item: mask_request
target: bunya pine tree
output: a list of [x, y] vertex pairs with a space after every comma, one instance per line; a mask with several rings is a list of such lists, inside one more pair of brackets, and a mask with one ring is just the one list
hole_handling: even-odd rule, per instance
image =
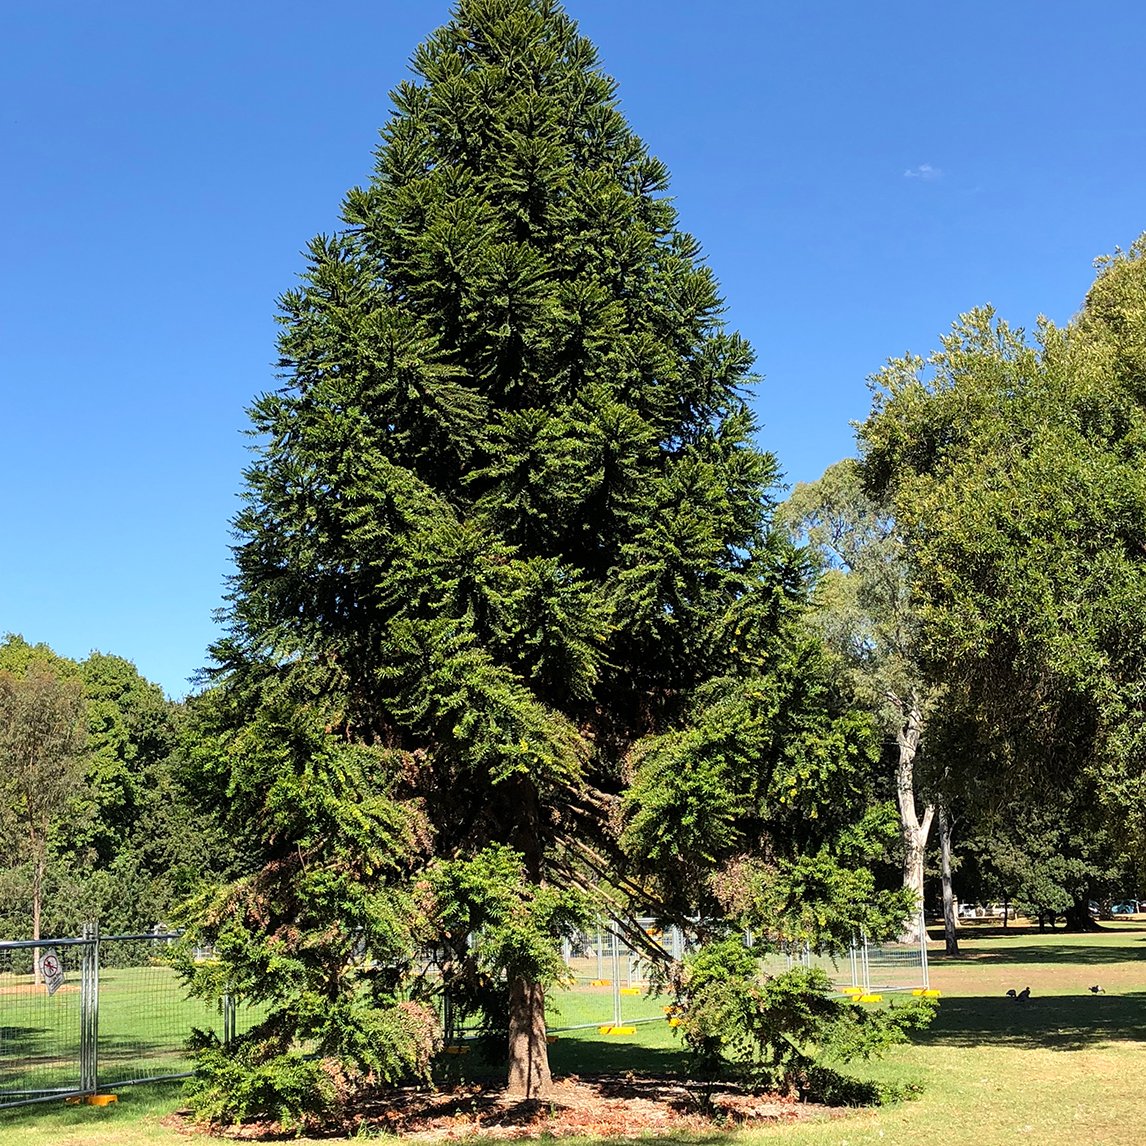
[[554, 0], [459, 0], [451, 19], [414, 53], [412, 79], [397, 86], [370, 182], [344, 197], [342, 230], [312, 241], [300, 285], [281, 297], [281, 385], [252, 406], [255, 458], [247, 471], [226, 637], [215, 647], [214, 687], [198, 702], [200, 788], [248, 855], [248, 874], [194, 905], [193, 935], [214, 945], [219, 961], [198, 975], [271, 1003], [270, 1016], [243, 1050], [250, 1102], [274, 1055], [287, 1072], [308, 1070], [294, 1052], [304, 1042], [370, 1080], [424, 1061], [424, 1023], [395, 985], [419, 947], [447, 952], [442, 973], [476, 989], [504, 981], [511, 1090], [538, 1097], [550, 1086], [544, 1011], [546, 985], [560, 972], [559, 943], [588, 903], [718, 912], [741, 895], [774, 911], [785, 871], [807, 853], [806, 886], [858, 860], [861, 840], [887, 837], [882, 813], [840, 850], [826, 842], [866, 807], [873, 729], [834, 698], [815, 646], [794, 627], [806, 579], [802, 557], [767, 525], [777, 464], [754, 444], [752, 348], [723, 324], [719, 287], [666, 195], [667, 172], [628, 127], [594, 49]]

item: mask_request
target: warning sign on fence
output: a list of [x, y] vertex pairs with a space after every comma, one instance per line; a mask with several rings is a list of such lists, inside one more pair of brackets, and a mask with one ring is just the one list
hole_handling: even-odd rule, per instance
[[40, 958], [40, 969], [49, 996], [53, 995], [64, 983], [64, 971], [60, 960], [54, 948], [46, 948]]

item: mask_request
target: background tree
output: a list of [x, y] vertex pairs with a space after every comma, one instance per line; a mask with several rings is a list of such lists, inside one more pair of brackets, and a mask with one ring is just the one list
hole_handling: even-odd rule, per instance
[[922, 661], [929, 680], [941, 680], [958, 696], [962, 717], [989, 749], [995, 768], [985, 784], [995, 802], [1021, 807], [1043, 791], [1068, 792], [1085, 782], [1108, 811], [1110, 828], [1140, 854], [1146, 824], [1137, 764], [1142, 751], [1146, 562], [1146, 471], [1143, 466], [1143, 345], [1146, 338], [1146, 247], [1140, 239], [1129, 252], [1104, 261], [1081, 315], [1063, 330], [1042, 321], [1035, 344], [984, 309], [963, 317], [929, 360], [896, 359], [880, 374], [874, 409], [861, 434], [865, 480], [890, 506], [911, 547], [914, 585], [921, 603]]
[[[801, 838], [824, 848], [847, 803], [822, 827], [800, 813], [829, 805], [816, 788], [863, 789], [871, 727], [833, 700], [792, 622], [804, 587], [801, 559], [768, 525], [776, 462], [757, 448], [744, 393], [753, 380], [751, 347], [723, 327], [717, 283], [666, 197], [667, 172], [626, 125], [593, 48], [552, 0], [464, 0], [413, 56], [414, 79], [398, 85], [370, 184], [347, 193], [342, 232], [313, 240], [301, 286], [281, 298], [283, 386], [253, 405], [257, 449], [240, 515], [227, 638], [215, 648], [217, 696], [195, 709], [205, 747], [197, 756], [206, 800], [242, 836], [250, 867], [196, 922], [199, 935], [220, 940], [227, 975], [251, 983], [272, 957], [306, 969], [292, 987], [337, 999], [349, 980], [349, 910], [310, 890], [319, 869], [355, 903], [411, 894], [422, 922], [408, 930], [438, 944], [457, 934], [454, 918], [513, 919], [515, 947], [495, 946], [514, 1089], [538, 1097], [549, 1087], [543, 993], [571, 905], [557, 909], [552, 892], [580, 889], [614, 910], [660, 897], [667, 912], [698, 896], [719, 905], [704, 878], [741, 851], [768, 852], [768, 818], [782, 825], [788, 872]], [[316, 1032], [282, 997], [262, 1045], [278, 1056]], [[339, 776], [355, 760], [354, 785], [332, 778], [322, 834], [279, 806], [307, 807], [314, 775]], [[511, 849], [521, 897], [498, 907], [481, 872]], [[666, 807], [654, 779], [685, 756], [698, 766]], [[360, 921], [367, 958], [395, 960], [400, 942]], [[391, 805], [426, 827], [396, 847], [389, 865]], [[313, 951], [319, 925], [341, 936], [326, 964]], [[376, 800], [385, 825], [367, 830], [359, 803]], [[742, 717], [756, 722], [750, 751], [734, 744]], [[674, 879], [644, 878], [671, 851]], [[351, 838], [374, 871], [353, 868]]]
[[[82, 781], [83, 751], [85, 745], [84, 706], [81, 682], [62, 676], [47, 658], [31, 658], [22, 675], [0, 669], [0, 798], [0, 810], [8, 820], [17, 855], [24, 855], [31, 869], [31, 912], [32, 940], [40, 940], [44, 892], [52, 833], [67, 830], [66, 822], [72, 796]], [[35, 972], [37, 984], [40, 978], [38, 949], [35, 953]]]
[[1080, 777], [1071, 792], [1035, 795], [977, 823], [964, 843], [969, 858], [959, 876], [972, 899], [1005, 901], [1043, 926], [1060, 918], [1072, 931], [1096, 927], [1089, 910], [1090, 902], [1107, 903], [1136, 885], [1133, 864], [1105, 823], [1100, 804], [1089, 784]]
[[[39, 874], [26, 849], [12, 846], [0, 875], [5, 893], [0, 899], [0, 928], [6, 937], [26, 938], [38, 895], [41, 934], [74, 935], [87, 920], [98, 920], [105, 932], [136, 932], [170, 920], [173, 903], [186, 896], [204, 877], [228, 863], [229, 845], [212, 819], [192, 809], [183, 779], [186, 768], [179, 739], [181, 707], [166, 700], [157, 686], [145, 680], [128, 660], [98, 652], [79, 662], [55, 654], [50, 648], [12, 636], [0, 643], [0, 671], [8, 672], [10, 681], [26, 681], [45, 674], [66, 684], [69, 695], [77, 694], [83, 748], [69, 756], [65, 779], [39, 853]], [[9, 832], [17, 830], [15, 815], [6, 820]]]
[[921, 811], [918, 780], [928, 719], [939, 693], [925, 681], [918, 659], [918, 625], [911, 598], [910, 567], [893, 514], [865, 491], [857, 462], [848, 458], [829, 467], [817, 482], [798, 484], [778, 511], [778, 518], [796, 541], [806, 542], [817, 561], [816, 592], [808, 619], [834, 653], [856, 699], [876, 715], [893, 748], [894, 795], [899, 813], [903, 850], [903, 884], [917, 906], [902, 935], [905, 942], [920, 941], [926, 849], [936, 807], [934, 786]]

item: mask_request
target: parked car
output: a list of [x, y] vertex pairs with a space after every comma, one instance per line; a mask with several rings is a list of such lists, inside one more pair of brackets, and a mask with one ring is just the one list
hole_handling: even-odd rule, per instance
[[1131, 900], [1125, 900], [1112, 903], [1110, 911], [1112, 915], [1129, 915], [1137, 913], [1138, 909], [1138, 905], [1137, 901]]

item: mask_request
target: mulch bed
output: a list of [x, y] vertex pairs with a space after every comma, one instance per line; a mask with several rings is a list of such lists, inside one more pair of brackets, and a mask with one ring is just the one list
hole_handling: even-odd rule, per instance
[[[626, 1136], [712, 1129], [717, 1124], [784, 1122], [833, 1113], [832, 1109], [777, 1096], [758, 1096], [724, 1086], [713, 1095], [711, 1114], [701, 1113], [703, 1088], [677, 1079], [633, 1076], [568, 1077], [556, 1081], [549, 1101], [523, 1100], [505, 1095], [504, 1088], [472, 1084], [437, 1093], [405, 1088], [388, 1093], [357, 1113], [350, 1123], [329, 1130], [331, 1136], [343, 1137], [360, 1130], [395, 1134], [416, 1141], [433, 1142], [476, 1138], [502, 1140], [576, 1136]], [[264, 1123], [216, 1130], [217, 1135], [234, 1140], [271, 1140], [283, 1137], [277, 1126]]]

